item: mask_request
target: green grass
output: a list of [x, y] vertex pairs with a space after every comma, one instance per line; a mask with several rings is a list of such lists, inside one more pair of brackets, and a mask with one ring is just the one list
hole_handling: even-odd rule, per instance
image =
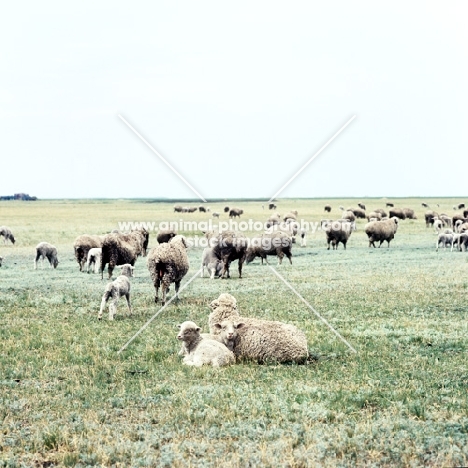
[[[120, 356], [117, 351], [158, 309], [153, 302], [153, 289], [144, 258], [137, 261], [132, 287], [133, 317], [126, 317], [124, 300], [114, 322], [96, 320], [104, 284], [97, 275], [80, 274], [73, 256], [72, 242], [78, 234], [107, 232], [117, 227], [117, 221], [156, 221], [181, 219], [169, 203], [146, 203], [139, 201], [57, 201], [29, 203], [0, 202], [0, 223], [12, 227], [18, 244], [0, 247], [0, 253], [5, 259], [0, 271], [0, 419], [0, 466], [242, 466], [468, 466], [467, 254], [441, 250], [435, 253], [435, 233], [425, 228], [421, 200], [397, 200], [397, 206], [416, 208], [419, 220], [402, 222], [390, 249], [368, 249], [362, 220], [348, 242], [348, 250], [327, 251], [323, 232], [309, 237], [307, 248], [294, 247], [292, 268], [286, 261], [277, 270], [359, 351], [355, 356], [258, 260], [244, 268], [244, 278], [239, 281], [235, 264], [230, 280], [197, 279], [182, 292], [179, 304], [171, 304]], [[222, 369], [184, 367], [177, 355], [176, 324], [190, 318], [207, 330], [208, 304], [223, 291], [236, 296], [242, 314], [293, 323], [306, 332], [311, 352], [319, 359], [306, 365], [260, 365], [244, 363]], [[35, 244], [45, 239], [58, 247], [60, 264], [57, 270], [32, 270]], [[279, 200], [279, 212], [296, 208], [305, 219], [318, 220], [323, 216], [323, 200]], [[263, 221], [268, 215], [259, 202], [235, 202], [245, 210], [245, 217]], [[458, 199], [425, 200], [449, 214]], [[201, 249], [191, 249], [189, 279], [199, 268]], [[334, 217], [339, 217], [338, 206], [356, 205], [356, 200], [331, 200]], [[182, 214], [182, 219], [202, 221], [210, 214]], [[365, 200], [368, 208], [383, 207], [383, 200]], [[211, 210], [222, 211], [223, 203], [214, 203]], [[150, 246], [156, 245], [154, 234], [150, 235]]]

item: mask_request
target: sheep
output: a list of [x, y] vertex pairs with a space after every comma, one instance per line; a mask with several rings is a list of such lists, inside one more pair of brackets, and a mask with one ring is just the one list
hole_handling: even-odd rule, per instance
[[468, 232], [464, 232], [460, 234], [459, 233], [459, 237], [458, 246], [459, 250], [464, 251], [468, 248]]
[[11, 228], [9, 228], [5, 226], [1, 226], [0, 229], [0, 237], [3, 237], [4, 243], [5, 245], [9, 239], [12, 244], [15, 244], [15, 239], [10, 229]]
[[394, 204], [389, 202], [387, 202], [386, 205], [386, 207], [394, 207]]
[[202, 267], [201, 277], [204, 277], [204, 268], [207, 267], [211, 279], [214, 279], [215, 276], [220, 276], [223, 269], [223, 262], [218, 258], [210, 247], [206, 247], [203, 251], [202, 258], [202, 264], [201, 269]]
[[366, 210], [366, 206], [362, 203], [358, 203], [358, 207], [365, 211]]
[[197, 212], [197, 207], [190, 207], [189, 209], [188, 207], [188, 212], [191, 213], [195, 212], [196, 210]]
[[440, 233], [440, 232], [443, 228], [443, 221], [438, 218], [434, 218], [433, 222], [433, 226], [435, 230], [436, 233]]
[[270, 255], [276, 255], [278, 259], [278, 265], [280, 265], [285, 254], [292, 265], [292, 255], [291, 251], [292, 245], [292, 239], [289, 234], [282, 231], [275, 231], [271, 233], [264, 234], [260, 237], [250, 239], [249, 246], [246, 252], [246, 263], [249, 264], [257, 257], [261, 258], [262, 265], [264, 259], [268, 265], [267, 256]]
[[382, 218], [382, 214], [378, 211], [372, 211], [367, 217], [367, 218], [370, 223], [371, 219], [375, 219], [380, 220]]
[[273, 210], [274, 208], [276, 211], [277, 207], [276, 204], [272, 203], [268, 203], [270, 204], [268, 206], [269, 210]]
[[174, 208], [174, 212], [183, 212], [183, 207], [180, 205], [175, 205]]
[[327, 204], [326, 206], [325, 204], [324, 211], [330, 213], [332, 208], [331, 206]]
[[387, 217], [388, 215], [385, 210], [378, 208], [380, 209], [375, 209], [374, 212], [380, 213], [382, 218]]
[[183, 341], [183, 345], [179, 355], [186, 355], [183, 359], [183, 364], [199, 367], [205, 364], [218, 367], [235, 363], [235, 358], [234, 353], [227, 348], [224, 344], [216, 340], [201, 337], [200, 332], [201, 328], [191, 321], [186, 321], [178, 325], [179, 331], [177, 335], [178, 340]]
[[460, 224], [458, 228], [458, 232], [461, 233], [468, 231], [468, 222], [466, 221], [461, 224]]
[[275, 213], [268, 218], [265, 224], [266, 227], [269, 228], [280, 223], [281, 222], [281, 218], [279, 214], [277, 213]]
[[463, 209], [465, 208], [465, 204], [464, 203], [460, 203], [457, 207], [459, 209]]
[[93, 248], [88, 251], [87, 262], [87, 273], [89, 273], [90, 266], [94, 264], [94, 272], [98, 274], [98, 269], [100, 265], [101, 261], [100, 261], [102, 253], [102, 248]]
[[396, 217], [403, 220], [407, 218], [406, 217], [404, 210], [400, 208], [393, 208], [389, 210], [389, 218]]
[[243, 210], [238, 208], [233, 208], [229, 210], [229, 217], [232, 218], [239, 217], [243, 214]]
[[239, 278], [242, 278], [242, 267], [245, 259], [248, 242], [246, 237], [242, 233], [234, 231], [224, 231], [220, 233], [211, 231], [205, 234], [211, 245], [215, 254], [223, 263], [223, 270], [221, 274], [221, 278], [225, 277], [230, 278], [229, 268], [232, 261], [238, 260], [238, 264]]
[[189, 262], [186, 249], [188, 245], [186, 240], [183, 236], [179, 235], [173, 238], [167, 243], [160, 244], [156, 247], [152, 249], [148, 257], [147, 265], [155, 288], [155, 303], [159, 301], [158, 297], [159, 289], [162, 282], [162, 305], [166, 304], [166, 295], [171, 283], [175, 283], [175, 298], [179, 300], [178, 293], [181, 281], [189, 269]]
[[357, 219], [356, 218], [355, 214], [351, 211], [347, 210], [348, 211], [344, 211], [342, 215], [342, 219], [347, 220], [351, 222], [353, 222]]
[[416, 220], [417, 218], [413, 209], [409, 208], [403, 208], [403, 212], [404, 214], [406, 219], [411, 219]]
[[129, 264], [133, 266], [140, 255], [145, 257], [149, 240], [149, 233], [143, 227], [142, 229], [134, 230], [127, 234], [107, 234], [102, 243], [102, 250], [100, 270], [101, 270], [101, 278], [103, 278], [103, 271], [108, 263], [108, 279], [111, 279], [113, 270], [117, 264]]
[[389, 248], [390, 241], [394, 238], [396, 232], [397, 232], [399, 218], [393, 217], [391, 219], [368, 223], [365, 227], [365, 231], [368, 237], [369, 241], [369, 247], [373, 246], [375, 249], [375, 242], [380, 241], [379, 249], [383, 242], [387, 240], [387, 248]]
[[229, 206], [225, 206], [224, 208], [224, 212], [226, 213], [230, 211], [230, 210]]
[[459, 219], [457, 220], [456, 220], [453, 226], [453, 227], [455, 231], [456, 232], [460, 232], [460, 227], [463, 223], [463, 220]]
[[455, 245], [456, 245], [457, 249], [457, 250], [461, 250], [460, 241], [462, 234], [458, 233], [453, 233], [453, 238], [451, 247], [451, 251], [452, 253]]
[[98, 320], [102, 319], [103, 312], [109, 299], [112, 299], [109, 305], [109, 320], [113, 320], [117, 310], [118, 301], [121, 297], [125, 296], [127, 303], [129, 313], [132, 314], [130, 299], [130, 282], [128, 278], [133, 277], [134, 266], [127, 264], [116, 267], [121, 269], [121, 274], [112, 282], [107, 285], [102, 298], [100, 310], [98, 316]]
[[212, 215], [213, 218], [219, 218], [220, 214], [217, 212], [213, 212]]
[[350, 212], [352, 212], [356, 218], [364, 219], [366, 218], [366, 214], [364, 210], [360, 208], [349, 208], [345, 211]]
[[464, 218], [468, 218], [468, 209], [463, 211], [463, 216]]
[[200, 205], [198, 208], [199, 212], [206, 212], [206, 208], [205, 207]]
[[75, 258], [78, 263], [80, 272], [84, 271], [84, 267], [87, 261], [88, 255], [89, 250], [93, 248], [101, 248], [103, 240], [105, 236], [93, 235], [89, 235], [85, 234], [77, 237], [74, 242], [74, 250]]
[[280, 322], [240, 316], [237, 307], [237, 300], [229, 294], [223, 293], [215, 300], [210, 303], [211, 312], [208, 321], [211, 334], [216, 335], [233, 340], [233, 349], [236, 357], [252, 359], [258, 362], [294, 362], [301, 363], [306, 361], [309, 356], [306, 336], [303, 332], [292, 325]]
[[177, 235], [176, 231], [172, 229], [167, 229], [169, 230], [160, 230], [157, 235], [157, 242], [160, 244], [169, 242], [170, 240], [171, 239]]
[[57, 251], [56, 247], [46, 242], [40, 242], [36, 247], [36, 256], [34, 262], [34, 269], [37, 270], [37, 262], [40, 258], [42, 267], [43, 268], [44, 261], [46, 257], [49, 262], [49, 267], [57, 268], [59, 263], [57, 255]]
[[457, 222], [457, 221], [461, 220], [462, 222], [462, 223], [467, 221], [467, 220], [463, 215], [462, 213], [456, 213], [452, 218], [452, 225], [455, 226]]
[[420, 204], [425, 208], [429, 209], [429, 205], [428, 204], [423, 202], [423, 203]]
[[350, 236], [353, 229], [353, 222], [349, 222], [348, 220], [343, 219], [339, 220], [322, 224], [322, 228], [325, 232], [327, 240], [327, 250], [331, 249], [329, 248], [331, 243], [333, 250], [337, 249], [340, 242], [342, 243], [345, 250], [346, 250], [346, 246]]
[[289, 220], [296, 221], [297, 217], [297, 211], [291, 211], [286, 214], [283, 219], [285, 221], [283, 222], [288, 222]]
[[429, 210], [425, 212], [425, 217], [426, 227], [430, 227], [434, 223], [434, 219], [439, 217], [439, 215], [438, 213], [433, 211], [434, 210]]
[[436, 244], [436, 250], [437, 252], [441, 243], [443, 244], [444, 250], [447, 246], [452, 248], [453, 244], [454, 238], [453, 232], [442, 232], [444, 233], [439, 233]]

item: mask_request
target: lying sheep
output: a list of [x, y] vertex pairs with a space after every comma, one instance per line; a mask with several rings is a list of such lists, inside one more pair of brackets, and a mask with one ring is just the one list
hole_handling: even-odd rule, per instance
[[5, 244], [6, 244], [8, 240], [13, 244], [15, 244], [15, 239], [10, 229], [11, 228], [9, 228], [5, 226], [1, 226], [0, 229], [0, 237], [3, 237], [4, 243]]
[[368, 237], [369, 241], [369, 247], [373, 246], [375, 249], [375, 242], [380, 242], [379, 247], [380, 248], [383, 242], [387, 240], [387, 247], [389, 248], [390, 241], [395, 238], [394, 237], [398, 227], [398, 218], [393, 217], [387, 220], [376, 221], [368, 223], [365, 227], [365, 231]]
[[178, 300], [178, 293], [181, 281], [189, 269], [189, 262], [187, 254], [187, 244], [186, 240], [183, 236], [179, 235], [173, 238], [167, 243], [160, 244], [156, 247], [152, 249], [148, 257], [147, 265], [156, 291], [155, 296], [155, 302], [158, 303], [158, 297], [159, 289], [162, 283], [162, 305], [166, 304], [166, 295], [171, 283], [175, 283], [175, 296]]
[[268, 234], [264, 234], [260, 237], [250, 239], [249, 246], [246, 252], [246, 263], [248, 264], [252, 262], [256, 257], [260, 257], [263, 265], [263, 259], [268, 265], [267, 256], [270, 255], [276, 255], [278, 259], [278, 265], [280, 265], [285, 254], [292, 265], [292, 255], [291, 251], [292, 245], [292, 239], [290, 235], [282, 231], [275, 231]]
[[133, 276], [134, 267], [128, 263], [116, 268], [121, 268], [121, 274], [112, 282], [107, 285], [102, 298], [100, 310], [98, 315], [98, 319], [101, 320], [106, 304], [109, 299], [112, 299], [109, 305], [109, 320], [113, 320], [117, 310], [118, 301], [121, 297], [125, 296], [127, 303], [129, 313], [132, 314], [130, 299], [130, 282], [128, 278], [134, 277]]
[[93, 248], [88, 251], [87, 262], [87, 273], [89, 273], [89, 270], [92, 265], [94, 266], [94, 273], [98, 273], [101, 262], [102, 248]]
[[307, 360], [308, 356], [307, 340], [305, 334], [294, 326], [277, 321], [272, 321], [246, 317], [241, 317], [237, 309], [237, 300], [229, 294], [223, 293], [210, 304], [212, 311], [209, 317], [210, 333], [214, 335], [230, 334], [233, 341], [233, 349], [236, 357], [252, 359], [258, 362], [294, 362], [301, 363]]
[[53, 266], [54, 270], [58, 265], [57, 249], [49, 243], [45, 242], [40, 242], [36, 247], [36, 256], [34, 262], [34, 269], [37, 270], [37, 262], [40, 258], [41, 260], [42, 269], [44, 266], [44, 260], [47, 258], [49, 262], [49, 268]]
[[74, 242], [74, 250], [75, 258], [79, 265], [79, 271], [84, 271], [84, 267], [87, 261], [88, 255], [89, 250], [93, 248], [101, 248], [103, 240], [105, 236], [93, 235], [89, 235], [85, 234], [77, 237]]
[[[462, 215], [464, 214], [461, 213], [456, 213], [452, 218], [452, 224], [453, 226], [462, 224], [468, 220]], [[458, 223], [458, 221], [461, 221], [461, 223]]]
[[353, 230], [353, 223], [347, 220], [343, 219], [322, 224], [322, 228], [325, 232], [327, 241], [327, 250], [329, 250], [331, 245], [334, 250], [338, 248], [339, 243], [342, 243], [345, 250], [346, 250], [346, 246], [350, 236]]
[[201, 269], [202, 267], [201, 277], [204, 277], [204, 270], [206, 266], [212, 280], [216, 276], [220, 277], [223, 269], [223, 263], [215, 254], [212, 248], [207, 247], [203, 250], [202, 259], [202, 264]]
[[177, 326], [180, 330], [177, 336], [178, 340], [183, 341], [183, 346], [178, 355], [186, 355], [183, 359], [184, 364], [199, 367], [205, 364], [218, 367], [235, 363], [235, 357], [233, 352], [228, 349], [225, 345], [218, 341], [200, 336], [200, 332], [201, 328], [191, 321], [186, 321]]
[[442, 244], [444, 248], [449, 247], [452, 249], [454, 240], [454, 237], [453, 232], [442, 232], [444, 233], [439, 233], [438, 238], [436, 244], [436, 251], [438, 251], [440, 244]]
[[169, 242], [170, 240], [171, 239], [177, 235], [176, 231], [172, 229], [168, 229], [166, 230], [160, 230], [157, 235], [157, 242], [160, 244]]
[[144, 229], [132, 230], [129, 234], [109, 234], [105, 236], [102, 245], [101, 266], [100, 264], [101, 278], [103, 277], [104, 269], [108, 263], [108, 278], [111, 279], [113, 270], [116, 265], [129, 264], [133, 266], [140, 255], [145, 256], [149, 240], [149, 233]]

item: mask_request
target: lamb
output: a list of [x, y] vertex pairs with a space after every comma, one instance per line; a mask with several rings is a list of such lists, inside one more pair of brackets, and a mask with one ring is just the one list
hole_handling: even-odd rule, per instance
[[332, 208], [331, 206], [327, 204], [326, 206], [325, 204], [324, 211], [330, 213]]
[[230, 337], [233, 342], [233, 349], [236, 357], [252, 359], [258, 362], [277, 362], [282, 363], [289, 362], [304, 363], [308, 357], [307, 339], [304, 333], [292, 325], [277, 321], [272, 321], [254, 318], [241, 317], [237, 309], [237, 300], [229, 294], [223, 293], [215, 300], [211, 302], [210, 307], [212, 311], [209, 317], [209, 326], [211, 334], [226, 338]]
[[171, 239], [177, 235], [176, 231], [172, 229], [167, 229], [169, 230], [160, 230], [157, 235], [157, 242], [160, 244], [169, 242], [170, 240]]
[[109, 306], [109, 320], [113, 320], [117, 310], [118, 300], [125, 295], [130, 316], [132, 313], [130, 298], [130, 282], [128, 278], [133, 277], [134, 267], [128, 263], [116, 268], [121, 268], [121, 274], [112, 282], [107, 285], [102, 298], [100, 310], [98, 315], [98, 319], [101, 320], [107, 301], [111, 299]]
[[211, 231], [211, 232], [204, 233], [211, 245], [215, 254], [223, 263], [223, 270], [221, 274], [221, 278], [225, 277], [230, 278], [229, 268], [232, 261], [238, 260], [239, 279], [242, 277], [242, 267], [245, 259], [248, 242], [246, 237], [242, 233], [234, 231], [224, 231], [220, 233]]
[[278, 265], [280, 265], [285, 254], [292, 265], [292, 255], [291, 251], [292, 245], [292, 239], [289, 234], [282, 231], [275, 231], [271, 233], [264, 234], [260, 237], [250, 239], [249, 246], [246, 252], [246, 263], [248, 264], [252, 262], [256, 257], [260, 257], [262, 264], [264, 259], [268, 265], [267, 256], [270, 255], [276, 255], [278, 259]]
[[100, 264], [101, 278], [103, 278], [103, 271], [108, 263], [108, 279], [111, 279], [113, 270], [117, 264], [129, 264], [133, 266], [140, 255], [145, 256], [149, 240], [149, 233], [143, 227], [142, 229], [134, 230], [127, 234], [109, 234], [105, 236], [102, 245], [101, 266]]
[[58, 263], [57, 251], [56, 247], [46, 242], [40, 242], [36, 247], [36, 256], [34, 262], [34, 269], [37, 270], [37, 261], [41, 258], [41, 264], [43, 269], [45, 257], [49, 262], [49, 267], [57, 268], [59, 261]]
[[368, 237], [369, 241], [369, 247], [373, 246], [375, 249], [375, 241], [380, 242], [379, 249], [383, 242], [387, 240], [387, 247], [389, 248], [390, 241], [395, 238], [394, 237], [398, 227], [398, 218], [393, 217], [387, 220], [377, 221], [368, 223], [365, 227], [365, 231]]
[[238, 208], [231, 208], [229, 212], [229, 217], [232, 218], [239, 217], [243, 214], [243, 210]]
[[199, 367], [205, 364], [218, 367], [235, 363], [235, 358], [234, 353], [227, 348], [224, 344], [216, 340], [201, 337], [200, 332], [201, 328], [191, 321], [187, 321], [177, 326], [180, 330], [177, 336], [178, 340], [183, 341], [183, 346], [178, 355], [184, 355], [183, 364]]
[[343, 219], [344, 220], [339, 220], [322, 224], [322, 228], [325, 232], [327, 240], [327, 250], [331, 249], [329, 248], [331, 243], [333, 250], [337, 249], [340, 242], [342, 243], [345, 250], [346, 250], [346, 246], [350, 236], [353, 229], [353, 223]]
[[460, 220], [462, 221], [462, 223], [467, 221], [467, 220], [463, 215], [462, 213], [456, 213], [452, 218], [452, 225], [455, 226], [456, 222]]
[[438, 251], [440, 244], [442, 244], [444, 248], [448, 247], [452, 247], [453, 241], [454, 241], [454, 237], [453, 232], [442, 232], [444, 233], [439, 233], [438, 238], [436, 244], [436, 251]]
[[405, 216], [405, 218], [410, 219], [416, 220], [417, 218], [413, 209], [409, 208], [403, 208], [403, 212]]
[[94, 272], [97, 273], [101, 262], [102, 248], [93, 248], [88, 251], [87, 262], [87, 273], [89, 273], [89, 268], [90, 270], [91, 265], [94, 265]]
[[5, 245], [9, 239], [12, 244], [15, 244], [15, 239], [10, 229], [11, 228], [9, 228], [5, 226], [1, 226], [0, 229], [0, 237], [3, 237], [4, 243]]
[[212, 215], [213, 218], [219, 218], [220, 214], [217, 212], [213, 212]]
[[204, 268], [207, 267], [211, 279], [214, 279], [215, 276], [220, 276], [223, 269], [223, 262], [218, 258], [210, 247], [206, 247], [203, 251], [202, 258], [202, 268], [201, 277], [204, 277]]
[[454, 223], [453, 227], [455, 231], [456, 232], [460, 232], [460, 227], [463, 223], [463, 220], [459, 219]]
[[406, 216], [402, 208], [393, 208], [389, 210], [389, 218], [396, 217], [403, 220], [406, 219]]
[[76, 260], [79, 266], [79, 272], [84, 271], [84, 267], [87, 261], [88, 255], [89, 250], [93, 248], [101, 248], [103, 240], [105, 236], [93, 235], [89, 235], [85, 234], [77, 237], [74, 242], [74, 252]]
[[162, 282], [162, 305], [166, 304], [166, 295], [171, 283], [175, 283], [175, 298], [179, 300], [178, 293], [181, 281], [189, 269], [189, 262], [186, 249], [188, 245], [186, 240], [183, 236], [179, 235], [173, 238], [167, 243], [160, 244], [156, 247], [152, 249], [148, 257], [147, 265], [156, 291], [155, 298], [155, 302], [158, 303], [158, 297], [159, 289]]

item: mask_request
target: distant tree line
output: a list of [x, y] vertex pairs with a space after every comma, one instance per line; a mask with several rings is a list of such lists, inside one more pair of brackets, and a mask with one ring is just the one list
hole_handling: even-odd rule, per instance
[[15, 200], [32, 201], [36, 201], [38, 197], [34, 196], [30, 196], [29, 194], [22, 193], [18, 193], [13, 195], [0, 196], [0, 200]]

